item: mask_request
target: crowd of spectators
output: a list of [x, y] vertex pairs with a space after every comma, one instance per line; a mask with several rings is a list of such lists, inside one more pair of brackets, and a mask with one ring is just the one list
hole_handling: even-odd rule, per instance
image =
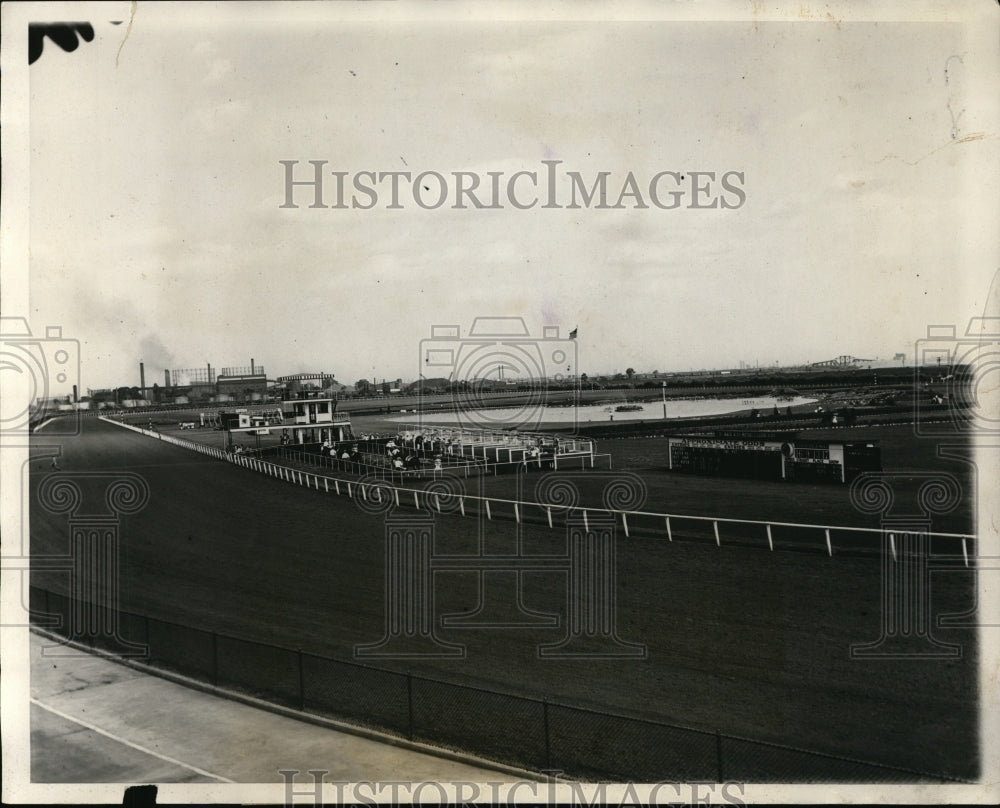
[[[433, 428], [426, 430], [404, 430], [392, 435], [359, 434], [347, 441], [325, 440], [318, 448], [319, 455], [334, 461], [333, 465], [345, 470], [386, 469], [394, 473], [429, 471], [444, 471], [447, 467], [471, 464], [521, 465], [524, 469], [546, 467], [559, 450], [559, 437], [520, 434], [498, 435], [471, 433], [459, 429]], [[468, 454], [468, 446], [499, 447], [501, 455], [477, 458]], [[504, 450], [508, 448], [513, 451], [509, 456]], [[282, 444], [286, 445], [286, 438], [282, 436]], [[496, 438], [498, 443], [491, 443], [491, 438]]]
[[[416, 470], [423, 467], [424, 452], [422, 436], [420, 442], [414, 442], [411, 447], [404, 444], [402, 436], [396, 436], [389, 439], [385, 445], [385, 453], [388, 461], [393, 470], [398, 471]], [[441, 468], [440, 462], [435, 462], [435, 468]], [[434, 458], [439, 461], [440, 457]]]

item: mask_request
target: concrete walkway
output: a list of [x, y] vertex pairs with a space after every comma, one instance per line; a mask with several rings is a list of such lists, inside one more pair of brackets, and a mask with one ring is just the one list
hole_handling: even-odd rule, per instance
[[187, 687], [110, 660], [58, 645], [52, 638], [31, 633], [31, 780], [36, 783], [262, 783], [285, 782], [278, 770], [297, 769], [308, 782], [307, 769], [328, 770], [326, 781], [434, 781], [513, 782], [525, 777], [517, 772], [435, 756], [432, 749], [421, 751], [327, 728]]

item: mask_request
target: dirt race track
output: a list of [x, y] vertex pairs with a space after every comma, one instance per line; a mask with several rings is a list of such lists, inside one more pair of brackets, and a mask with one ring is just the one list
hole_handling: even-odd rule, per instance
[[[978, 774], [976, 636], [972, 629], [933, 627], [934, 638], [962, 646], [959, 659], [850, 658], [850, 645], [878, 640], [882, 624], [881, 558], [765, 549], [618, 536], [617, 545], [617, 625], [620, 638], [647, 646], [645, 659], [540, 659], [538, 644], [558, 642], [566, 628], [439, 628], [440, 639], [467, 645], [466, 657], [378, 662], [379, 667], [714, 731], [955, 778], [974, 779]], [[364, 513], [349, 500], [298, 487], [95, 420], [85, 419], [81, 435], [61, 441], [60, 472], [38, 459], [31, 470], [31, 535], [33, 556], [68, 552], [68, 519], [39, 505], [37, 487], [50, 475], [74, 476], [84, 493], [79, 513], [105, 511], [103, 488], [114, 473], [128, 471], [143, 476], [151, 492], [146, 506], [121, 520], [120, 608], [142, 615], [342, 659], [351, 659], [354, 645], [377, 642], [385, 632], [385, 518]], [[470, 554], [481, 545], [490, 553], [515, 552], [514, 523], [493, 521], [480, 528], [475, 519], [440, 514], [435, 521], [434, 554]], [[434, 615], [472, 613], [478, 606], [481, 579], [473, 572], [435, 574]], [[522, 572], [522, 603], [531, 610], [558, 615], [563, 626], [567, 609], [564, 572]], [[974, 608], [974, 575], [963, 570], [931, 574], [931, 618]], [[484, 613], [511, 615], [515, 573], [486, 575]], [[522, 540], [525, 554], [565, 554], [566, 535], [543, 526], [523, 525]], [[59, 593], [69, 591], [66, 573], [33, 571], [31, 585]]]

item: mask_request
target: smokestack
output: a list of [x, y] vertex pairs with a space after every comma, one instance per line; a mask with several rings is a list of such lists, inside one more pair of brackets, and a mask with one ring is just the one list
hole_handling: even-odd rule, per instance
[[170, 376], [170, 371], [166, 369], [164, 370], [165, 386], [167, 388], [171, 387]]
[[214, 381], [212, 377], [212, 369], [210, 364], [209, 362], [207, 366], [208, 374], [208, 379], [209, 383], [215, 382]]
[[145, 399], [145, 384], [144, 369], [144, 365], [142, 361], [140, 361], [140, 396]]
[[254, 375], [255, 362], [253, 357], [251, 357], [251, 375]]
[[72, 388], [72, 402], [77, 404], [78, 400], [78, 391], [77, 386], [75, 383]]

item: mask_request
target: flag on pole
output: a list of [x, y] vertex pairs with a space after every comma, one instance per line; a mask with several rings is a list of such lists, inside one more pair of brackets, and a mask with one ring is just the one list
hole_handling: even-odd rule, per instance
[[571, 339], [577, 339], [578, 327], [575, 327], [571, 332], [570, 330], [569, 337]]

